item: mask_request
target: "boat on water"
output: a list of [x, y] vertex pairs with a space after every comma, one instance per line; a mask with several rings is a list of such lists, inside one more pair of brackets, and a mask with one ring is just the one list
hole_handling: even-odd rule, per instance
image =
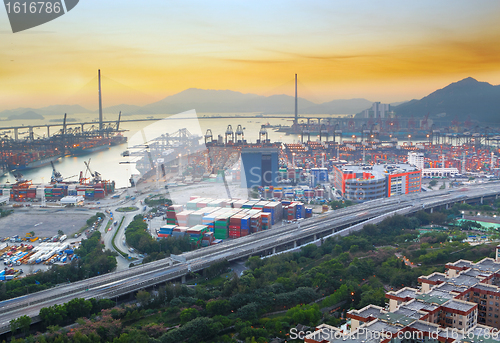
[[261, 127], [265, 128], [276, 129], [278, 130], [282, 128], [282, 125], [280, 124], [276, 125], [270, 124], [268, 121], [267, 123], [261, 126]]
[[79, 156], [96, 152], [109, 149], [111, 145], [109, 142], [107, 143], [100, 144], [96, 145], [97, 144], [92, 144], [92, 142], [82, 142], [68, 149], [70, 154], [73, 156]]
[[48, 156], [38, 156], [35, 154], [20, 154], [20, 156], [14, 156], [6, 161], [7, 167], [8, 170], [12, 170], [21, 171], [42, 167], [54, 162], [64, 155], [60, 153]]
[[68, 148], [68, 152], [70, 155], [77, 156], [88, 154], [100, 151], [109, 149], [109, 147], [127, 142], [127, 138], [121, 135], [116, 135], [109, 137], [100, 137], [83, 141], [83, 142], [76, 143], [71, 147]]

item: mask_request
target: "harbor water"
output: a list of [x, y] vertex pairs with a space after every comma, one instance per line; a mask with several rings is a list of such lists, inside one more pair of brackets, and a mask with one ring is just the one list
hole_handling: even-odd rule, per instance
[[[150, 121], [124, 122], [120, 123], [120, 129], [126, 130], [123, 134], [129, 138], [129, 143], [110, 147], [104, 150], [80, 156], [71, 156], [61, 157], [54, 163], [56, 170], [60, 172], [67, 181], [77, 181], [81, 170], [85, 176], [90, 178], [90, 173], [86, 169], [84, 162], [90, 160], [90, 168], [92, 172], [98, 171], [104, 179], [114, 180], [117, 188], [129, 186], [130, 175], [138, 173], [134, 166], [134, 157], [123, 157], [122, 153], [130, 147], [144, 144], [144, 135], [147, 141], [156, 138], [149, 134], [148, 128], [154, 127], [157, 133], [164, 131], [163, 133], [173, 134], [180, 129], [185, 128], [192, 134], [204, 136], [207, 129], [211, 129], [215, 141], [219, 135], [224, 136], [228, 125], [232, 126], [234, 132], [239, 124], [244, 128], [244, 138], [249, 142], [255, 143], [259, 138], [259, 132], [263, 124], [288, 126], [292, 124], [293, 116], [278, 118], [241, 118], [237, 115], [251, 116], [253, 114], [232, 114], [233, 118], [203, 118], [209, 116], [218, 115], [211, 113], [197, 113], [198, 120], [188, 120], [176, 119], [158, 122]], [[33, 183], [49, 183], [52, 173], [52, 167], [48, 165], [39, 168], [23, 171], [24, 178], [33, 180]], [[50, 120], [58, 119], [62, 116], [47, 116], [45, 120], [19, 121], [6, 121], [0, 123], [1, 127], [26, 125], [26, 130], [20, 130], [19, 138], [24, 137], [28, 130], [27, 125], [33, 125], [48, 124]], [[272, 142], [280, 141], [286, 143], [293, 143], [299, 140], [298, 135], [290, 135], [267, 128], [268, 137]], [[95, 116], [80, 115], [67, 116], [71, 118], [75, 118], [78, 122], [95, 120]], [[15, 178], [10, 172], [0, 178], [0, 183], [15, 183]], [[35, 138], [46, 136], [46, 128], [34, 129]], [[122, 116], [122, 120], [139, 119], [145, 119], [145, 115], [136, 115], [132, 116]], [[112, 120], [117, 119], [118, 115], [112, 114], [105, 114], [105, 120]], [[56, 132], [61, 127], [51, 128], [51, 133]], [[162, 115], [155, 115], [154, 118], [162, 118]], [[323, 115], [318, 117], [328, 117]], [[6, 132], [2, 134], [12, 134]]]

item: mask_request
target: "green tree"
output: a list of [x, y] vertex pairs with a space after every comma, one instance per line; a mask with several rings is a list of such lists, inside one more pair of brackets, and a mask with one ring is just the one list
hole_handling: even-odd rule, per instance
[[181, 311], [181, 312], [179, 317], [181, 321], [182, 324], [185, 324], [190, 321], [198, 317], [199, 313], [199, 311], [193, 308], [188, 308]]
[[92, 305], [91, 301], [88, 301], [82, 298], [76, 298], [69, 301], [69, 302], [65, 304], [66, 310], [70, 319], [74, 321], [78, 318], [86, 317], [87, 318], [89, 317], [92, 309]]
[[246, 305], [237, 310], [238, 318], [239, 318], [243, 319], [241, 320], [253, 320], [257, 318], [258, 314], [259, 307], [257, 303], [253, 302]]
[[213, 300], [215, 301], [211, 301], [206, 304], [206, 310], [208, 314], [212, 316], [219, 315], [223, 315], [227, 314], [230, 310], [230, 302], [227, 300]]
[[320, 319], [322, 315], [317, 304], [311, 305], [298, 305], [294, 307], [287, 311], [286, 316], [292, 320], [294, 324], [302, 324], [306, 325], [315, 326]]
[[19, 324], [17, 320], [18, 319], [12, 319], [10, 322], [10, 329], [13, 335], [14, 334], [15, 334], [18, 328], [19, 328]]
[[150, 302], [151, 298], [151, 294], [148, 292], [144, 290], [140, 290], [136, 295], [136, 298], [140, 305], [143, 307], [147, 306]]
[[26, 335], [29, 331], [31, 323], [31, 317], [27, 316], [28, 315], [23, 315], [17, 319], [17, 324], [23, 335]]

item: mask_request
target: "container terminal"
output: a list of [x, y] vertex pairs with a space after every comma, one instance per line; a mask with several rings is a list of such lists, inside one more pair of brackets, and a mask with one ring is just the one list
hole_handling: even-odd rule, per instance
[[111, 146], [126, 143], [127, 139], [122, 133], [120, 129], [121, 111], [115, 122], [104, 122], [102, 112], [101, 89], [101, 76], [99, 70], [98, 74], [99, 86], [99, 122], [89, 123], [83, 123], [79, 126], [71, 127], [67, 123], [67, 116], [65, 113], [61, 129], [53, 134], [50, 133], [50, 125], [47, 125], [47, 135], [42, 137], [36, 136], [32, 126], [26, 127], [23, 126], [22, 129], [28, 129], [28, 135], [23, 139], [19, 138], [19, 128], [11, 128], [14, 132], [14, 136], [10, 137], [6, 135], [0, 138], [0, 176], [6, 171], [21, 171], [41, 167], [49, 164], [64, 156], [77, 156], [91, 153], [102, 150], [107, 149]]
[[[353, 136], [341, 142], [336, 142], [327, 138], [293, 143], [271, 142], [264, 124], [259, 132], [256, 143], [248, 143], [241, 124], [234, 130], [229, 124], [226, 131], [215, 138], [210, 128], [203, 137], [192, 135], [186, 128], [170, 134], [165, 134], [134, 151], [127, 151], [127, 155], [136, 159], [136, 168], [142, 174], [135, 178], [131, 178], [131, 185], [150, 179], [163, 180], [162, 186], [180, 186], [207, 180], [240, 183], [243, 188], [260, 187], [265, 193], [265, 198], [279, 197], [290, 190], [286, 187], [297, 187], [305, 189], [304, 198], [316, 198], [316, 188], [320, 196], [329, 199], [333, 196], [325, 185], [333, 181], [334, 172], [345, 165], [360, 165], [367, 168], [378, 164], [389, 165], [410, 163], [422, 171], [422, 178], [458, 176], [477, 176], [500, 177], [498, 159], [499, 151], [498, 144], [487, 136], [474, 136], [458, 146], [443, 138], [438, 142], [423, 141], [413, 142], [410, 137], [401, 143], [395, 137], [388, 141], [381, 141], [370, 135]], [[59, 199], [65, 196], [82, 196], [86, 199], [100, 199], [114, 191], [114, 182], [103, 180], [86, 165], [85, 172], [90, 178], [81, 175], [77, 183], [65, 183], [54, 168], [51, 185], [37, 185], [20, 178], [16, 184], [1, 185], [11, 200], [22, 202], [31, 199], [41, 199], [43, 193], [46, 199]], [[269, 156], [269, 165], [261, 165], [261, 169], [269, 168], [272, 180], [253, 183], [248, 176], [252, 171], [244, 165], [252, 167], [264, 161]]]

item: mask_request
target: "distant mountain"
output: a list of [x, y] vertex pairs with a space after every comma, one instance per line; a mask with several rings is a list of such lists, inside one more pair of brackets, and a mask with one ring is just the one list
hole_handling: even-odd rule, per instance
[[[134, 105], [120, 104], [122, 105], [118, 105], [107, 107], [108, 108], [103, 108], [103, 112], [106, 113], [114, 113], [118, 114], [121, 110], [123, 116], [124, 115], [135, 114], [143, 114], [141, 113], [140, 113], [142, 108], [141, 106]], [[97, 110], [92, 112], [94, 113], [98, 113], [99, 111]]]
[[12, 115], [8, 117], [8, 120], [26, 120], [39, 119], [43, 119], [45, 118], [41, 115], [33, 111], [27, 111], [27, 112], [20, 114]]
[[[140, 113], [155, 114], [164, 114], [177, 113], [192, 109], [202, 113], [260, 112], [267, 113], [292, 113], [294, 110], [294, 97], [283, 95], [274, 95], [267, 97], [254, 94], [245, 94], [229, 90], [207, 90], [192, 88], [165, 98], [159, 101], [142, 107]], [[309, 107], [315, 104], [303, 98], [299, 98], [299, 108]]]
[[[246, 94], [229, 90], [208, 90], [191, 88], [167, 97], [159, 101], [143, 106], [125, 104], [108, 107], [103, 109], [103, 113], [113, 113], [117, 114], [121, 111], [123, 115], [150, 114], [174, 114], [194, 109], [199, 113], [234, 113], [255, 112], [267, 114], [293, 114], [295, 106], [295, 97], [287, 95], [278, 95], [264, 96], [253, 94]], [[371, 106], [372, 102], [365, 99], [351, 99], [335, 100], [321, 104], [317, 104], [299, 97], [298, 102], [299, 114], [353, 114], [361, 111]], [[0, 112], [0, 117], [8, 117], [14, 115], [19, 115], [31, 111], [44, 115], [52, 115], [59, 114], [62, 118], [64, 114], [98, 113], [98, 111], [91, 111], [79, 105], [56, 105], [38, 109], [22, 108]]]
[[371, 107], [373, 102], [365, 99], [359, 98], [357, 99], [345, 99], [335, 100], [317, 105], [310, 106], [300, 111], [301, 113], [310, 114], [350, 114], [357, 113]]
[[76, 114], [87, 113], [91, 112], [89, 110], [79, 105], [54, 105], [50, 106], [35, 110], [43, 115], [61, 115], [63, 116], [65, 112], [69, 115]]
[[86, 113], [90, 113], [90, 111], [79, 105], [51, 105], [53, 106], [44, 107], [39, 109], [27, 108], [21, 108], [10, 110], [5, 110], [0, 113], [0, 117], [6, 117], [17, 116], [22, 115], [28, 112], [34, 112], [37, 114], [44, 116], [57, 115], [61, 115], [61, 119], [64, 115], [65, 112], [69, 115], [74, 114]]
[[393, 107], [398, 106], [402, 104], [409, 102], [407, 101], [402, 101], [398, 102], [391, 103], [389, 104]]
[[445, 113], [447, 118], [453, 120], [456, 116], [459, 121], [465, 121], [468, 117], [481, 122], [489, 122], [498, 124], [500, 121], [500, 86], [495, 86], [485, 82], [480, 82], [470, 77], [451, 84], [430, 94], [419, 100], [412, 100], [393, 108], [398, 116], [407, 117], [412, 115], [415, 117], [422, 117], [429, 113], [431, 118], [436, 115]]
[[[224, 113], [261, 112], [267, 114], [280, 114], [293, 113], [295, 106], [295, 97], [287, 95], [280, 95], [262, 96], [254, 94], [245, 94], [238, 92], [227, 90], [207, 90], [191, 88], [171, 96], [165, 98], [157, 102], [144, 106], [132, 114], [164, 114], [177, 113], [192, 109], [202, 113]], [[364, 99], [335, 100], [321, 104], [316, 104], [308, 100], [298, 97], [298, 104], [299, 113], [306, 114], [352, 114], [360, 111], [370, 106], [372, 102]]]

